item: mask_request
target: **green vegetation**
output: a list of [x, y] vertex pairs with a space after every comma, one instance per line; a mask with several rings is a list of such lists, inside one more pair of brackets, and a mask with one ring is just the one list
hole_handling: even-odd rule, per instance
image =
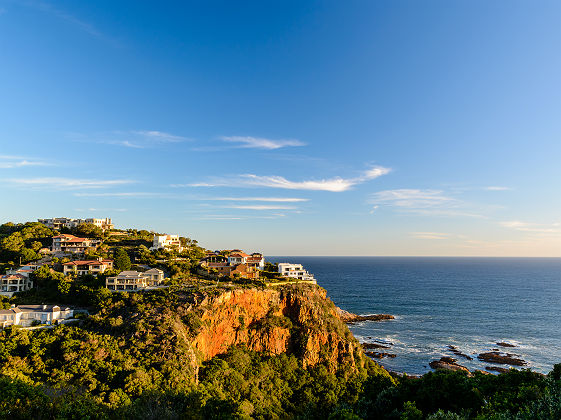
[[50, 229], [39, 223], [14, 224], [10, 222], [0, 225], [0, 262], [8, 266], [14, 266], [41, 258], [41, 256], [38, 252], [41, 248], [50, 245], [52, 236], [56, 235], [56, 231]]

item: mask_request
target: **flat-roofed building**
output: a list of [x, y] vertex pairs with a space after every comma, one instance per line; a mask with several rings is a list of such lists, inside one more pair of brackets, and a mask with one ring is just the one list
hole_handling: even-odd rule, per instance
[[93, 224], [99, 227], [103, 230], [112, 229], [114, 228], [111, 218], [103, 218], [99, 219], [97, 218], [75, 219], [60, 217], [62, 218], [38, 219], [38, 222], [41, 223], [50, 228], [60, 230], [61, 228], [65, 228], [69, 229], [77, 227], [78, 225], [86, 223]]
[[306, 271], [301, 264], [279, 263], [278, 266], [278, 271], [282, 276], [296, 279], [316, 282], [314, 276]]
[[173, 249], [179, 252], [183, 250], [180, 239], [178, 235], [169, 235], [154, 235], [153, 241], [153, 245], [149, 250], [153, 250], [164, 249], [169, 250]]

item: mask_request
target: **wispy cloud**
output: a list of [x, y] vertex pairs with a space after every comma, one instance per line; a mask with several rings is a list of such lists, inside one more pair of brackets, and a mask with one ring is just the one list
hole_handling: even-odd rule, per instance
[[182, 186], [195, 187], [259, 187], [274, 188], [296, 190], [307, 190], [337, 192], [342, 192], [350, 189], [354, 186], [379, 177], [388, 173], [392, 170], [386, 167], [376, 166], [366, 171], [358, 177], [350, 178], [342, 178], [338, 177], [334, 178], [317, 180], [297, 181], [292, 181], [280, 176], [262, 176], [251, 174], [247, 174], [224, 178], [216, 178], [207, 182], [187, 184], [175, 184], [176, 187]]
[[46, 162], [38, 159], [26, 157], [5, 155], [0, 155], [0, 169], [7, 169], [23, 167], [32, 166], [51, 166], [52, 164]]
[[272, 150], [279, 149], [285, 147], [290, 147], [305, 146], [306, 144], [298, 140], [292, 139], [272, 139], [262, 138], [247, 136], [224, 136], [219, 138], [226, 142], [232, 143], [236, 143], [238, 147], [245, 148], [252, 148]]
[[416, 239], [421, 239], [440, 240], [447, 239], [451, 236], [447, 233], [433, 232], [411, 232], [410, 235], [411, 236]]
[[369, 201], [376, 208], [382, 205], [395, 208], [401, 211], [423, 215], [434, 216], [446, 216], [485, 217], [477, 212], [471, 211], [470, 206], [463, 201], [445, 194], [443, 190], [423, 189], [398, 189], [394, 190], [387, 190], [378, 192], [372, 195]]
[[86, 192], [84, 193], [74, 193], [74, 196], [79, 197], [91, 197], [128, 198], [179, 198], [180, 196], [176, 194], [172, 194], [156, 192], [110, 192], [96, 193]]
[[71, 178], [51, 177], [41, 177], [39, 178], [23, 178], [9, 179], [8, 181], [15, 184], [20, 185], [44, 187], [73, 189], [76, 188], [95, 188], [108, 187], [118, 185], [129, 184], [136, 181], [122, 179], [104, 180]]
[[561, 226], [559, 223], [547, 224], [541, 224], [531, 223], [520, 221], [515, 220], [513, 221], [506, 221], [500, 222], [501, 226], [519, 231], [537, 233], [561, 233]]
[[25, 0], [20, 3], [21, 4], [52, 15], [89, 34], [94, 37], [110, 43], [116, 46], [120, 46], [119, 42], [100, 31], [97, 27], [90, 23], [77, 17], [66, 11], [56, 7], [48, 2], [37, 0]]
[[231, 205], [229, 206], [223, 206], [223, 208], [237, 209], [250, 210], [266, 211], [271, 210], [293, 210], [297, 208], [292, 206], [270, 205]]
[[140, 149], [150, 148], [165, 144], [183, 142], [192, 140], [189, 138], [161, 131], [153, 130], [135, 130], [123, 131], [117, 130], [108, 132], [94, 134], [70, 133], [69, 137], [76, 141], [121, 146], [129, 148]]
[[490, 191], [505, 191], [512, 190], [512, 188], [511, 187], [501, 186], [488, 186], [483, 189]]
[[292, 203], [297, 202], [306, 202], [310, 200], [306, 198], [280, 197], [199, 197], [198, 200], [211, 201], [225, 201], [248, 202], [288, 202]]

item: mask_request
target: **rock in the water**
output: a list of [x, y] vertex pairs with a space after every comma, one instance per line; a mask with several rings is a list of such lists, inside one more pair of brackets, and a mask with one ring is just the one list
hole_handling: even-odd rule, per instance
[[509, 343], [503, 342], [499, 342], [495, 344], [502, 347], [517, 347], [516, 345]]
[[374, 343], [363, 343], [362, 345], [364, 349], [388, 349], [391, 347], [380, 344]]
[[365, 352], [367, 356], [374, 358], [380, 359], [386, 357], [390, 358], [394, 358], [397, 356], [394, 354], [382, 352], [376, 352], [368, 351], [366, 352]]
[[505, 373], [509, 372], [510, 369], [506, 368], [504, 368], [493, 366], [487, 366], [485, 369], [489, 371], [495, 371], [501, 373]]
[[465, 372], [469, 374], [469, 370], [465, 367], [454, 362], [449, 361], [455, 359], [448, 357], [443, 357], [439, 360], [430, 362], [429, 365], [432, 368], [436, 370], [461, 371]]
[[452, 345], [448, 345], [448, 349], [454, 354], [461, 357], [465, 358], [468, 360], [473, 360], [473, 358], [457, 349], [458, 348]]
[[395, 319], [395, 317], [391, 315], [387, 314], [358, 315], [349, 312], [341, 309], [342, 308], [336, 308], [342, 321], [346, 323], [351, 323], [365, 321], [369, 320], [372, 321], [377, 321]]
[[493, 351], [491, 352], [483, 353], [478, 355], [478, 359], [489, 363], [506, 364], [516, 366], [522, 366], [528, 364], [524, 360], [514, 357], [514, 355], [507, 353], [501, 353], [497, 351]]

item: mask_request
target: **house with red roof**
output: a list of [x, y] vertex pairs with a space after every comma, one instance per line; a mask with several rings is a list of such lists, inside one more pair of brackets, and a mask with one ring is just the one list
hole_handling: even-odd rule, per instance
[[95, 239], [82, 238], [69, 234], [61, 234], [52, 238], [52, 243], [51, 252], [59, 252], [82, 253], [89, 249], [95, 249], [100, 242], [99, 240]]
[[113, 269], [113, 260], [99, 258], [94, 260], [80, 260], [68, 262], [63, 264], [63, 271], [65, 275], [72, 274], [76, 274], [80, 275], [85, 274], [97, 274], [102, 273], [109, 269]]

